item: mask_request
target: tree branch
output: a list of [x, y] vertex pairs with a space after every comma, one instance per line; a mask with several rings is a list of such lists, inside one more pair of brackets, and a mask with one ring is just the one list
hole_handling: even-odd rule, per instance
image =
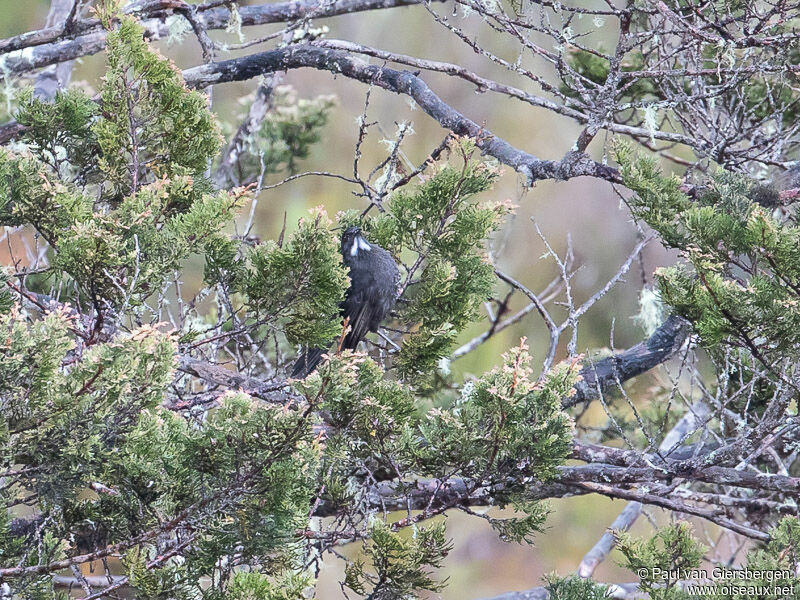
[[[604, 561], [616, 544], [616, 531], [626, 531], [630, 529], [638, 518], [642, 509], [642, 502], [631, 500], [611, 524], [593, 547], [584, 557], [578, 567], [578, 575], [584, 578], [591, 577], [598, 565]], [[705, 404], [699, 402], [694, 404], [664, 437], [659, 446], [659, 453], [666, 453], [678, 446], [701, 425], [700, 421], [708, 415], [709, 411]]]
[[565, 408], [573, 406], [585, 401], [596, 399], [609, 388], [643, 373], [668, 360], [681, 348], [689, 333], [690, 327], [688, 322], [680, 316], [672, 315], [646, 340], [624, 351], [603, 359], [582, 369], [581, 374], [583, 379], [575, 385], [576, 394], [564, 399], [562, 404]]
[[222, 83], [245, 80], [264, 74], [306, 67], [324, 70], [411, 97], [421, 109], [447, 129], [458, 135], [475, 138], [481, 150], [524, 175], [528, 184], [545, 179], [564, 180], [580, 176], [590, 176], [620, 183], [620, 175], [615, 169], [592, 160], [585, 154], [570, 152], [561, 161], [543, 160], [516, 148], [460, 113], [440, 99], [421, 78], [413, 73], [370, 64], [344, 51], [320, 47], [309, 43], [280, 48], [243, 57], [199, 66], [184, 71], [184, 78], [189, 86], [197, 88]]
[[288, 386], [286, 380], [278, 380], [266, 381], [246, 376], [220, 366], [194, 358], [183, 356], [179, 358], [178, 370], [199, 378], [207, 382], [230, 389], [242, 391], [267, 402], [281, 404], [294, 403], [300, 401], [302, 397], [292, 392]]
[[[620, 382], [624, 382], [653, 368], [669, 359], [682, 345], [688, 334], [689, 326], [685, 320], [677, 316], [671, 316], [646, 340], [626, 350], [583, 368], [580, 373], [583, 379], [574, 386], [576, 394], [562, 398], [562, 407], [568, 408], [582, 402], [599, 398], [598, 388], [603, 391]], [[285, 379], [267, 380], [244, 376], [223, 367], [199, 359], [183, 356], [179, 358], [178, 370], [219, 386], [236, 390], [241, 390], [265, 401], [282, 404], [301, 401], [302, 397], [292, 392]]]
[[[334, 2], [321, 2], [317, 0], [301, 0], [258, 5], [238, 6], [242, 26], [253, 26], [296, 21], [311, 16], [318, 19], [360, 12], [410, 6], [421, 4], [424, 0], [338, 0]], [[74, 21], [71, 28], [49, 25], [42, 29], [28, 32], [0, 41], [0, 55], [27, 48], [44, 46], [65, 38], [77, 39], [81, 36], [91, 33], [104, 32], [99, 19], [94, 18]], [[185, 8], [185, 3], [180, 0], [153, 0], [143, 3], [133, 3], [125, 8], [124, 12], [135, 15], [140, 18], [150, 37], [159, 38], [168, 35], [168, 28], [165, 22], [166, 18], [175, 11]], [[227, 6], [220, 6], [218, 1], [193, 6], [199, 23], [207, 30], [226, 29], [232, 14]], [[432, 0], [437, 3], [446, 0]]]
[[[690, 480], [762, 490], [780, 491], [792, 497], [800, 491], [800, 478], [763, 474], [713, 466], [693, 468], [687, 473], [680, 461], [662, 461], [653, 469], [653, 464], [635, 452], [593, 445], [590, 458], [622, 462], [625, 466], [603, 463], [558, 467], [558, 473], [552, 481], [531, 483], [526, 490], [526, 497], [532, 500], [566, 497], [594, 492], [617, 498], [632, 500], [698, 516], [755, 539], [768, 540], [767, 534], [722, 516], [719, 511], [685, 503], [688, 498], [667, 493], [648, 493], [647, 489], [660, 482], [670, 482], [677, 477], [684, 477]], [[443, 507], [495, 505], [495, 494], [503, 489], [504, 484], [476, 489], [475, 482], [456, 477], [443, 482], [437, 479], [422, 479], [415, 481], [389, 481], [376, 483], [368, 489], [365, 500], [372, 510], [435, 510]], [[29, 574], [44, 574], [120, 552], [136, 544], [148, 541], [159, 533], [173, 529], [192, 513], [214, 501], [215, 495], [200, 501], [160, 527], [123, 542], [89, 553], [41, 565], [0, 569], [0, 576], [13, 577]], [[14, 519], [10, 528], [15, 535], [26, 535], [36, 529], [36, 519]], [[343, 507], [321, 501], [314, 509], [313, 514], [321, 517], [337, 515]], [[572, 459], [587, 460], [584, 444], [575, 441]], [[626, 489], [620, 485], [637, 485], [641, 489]], [[704, 502], [712, 501], [716, 495], [708, 494]], [[616, 482], [613, 487], [606, 484], [610, 481]]]
[[[57, 91], [68, 86], [72, 71], [72, 62], [68, 61], [44, 70], [38, 74], [34, 88], [34, 96], [44, 100], [52, 100], [55, 96]], [[46, 23], [48, 27], [60, 26], [63, 32], [67, 30], [75, 16], [79, 0], [52, 0]]]

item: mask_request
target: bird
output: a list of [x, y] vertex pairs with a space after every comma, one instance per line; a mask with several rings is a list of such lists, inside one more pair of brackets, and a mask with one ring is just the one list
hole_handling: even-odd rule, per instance
[[[367, 241], [359, 227], [352, 226], [345, 229], [341, 238], [341, 251], [345, 266], [349, 268], [350, 285], [340, 306], [340, 312], [349, 329], [341, 348], [354, 350], [369, 331], [376, 333], [381, 323], [389, 314], [397, 299], [400, 273], [396, 263], [389, 252], [375, 243]], [[315, 370], [328, 348], [310, 348], [298, 358], [294, 365], [291, 375], [292, 379], [303, 379]]]

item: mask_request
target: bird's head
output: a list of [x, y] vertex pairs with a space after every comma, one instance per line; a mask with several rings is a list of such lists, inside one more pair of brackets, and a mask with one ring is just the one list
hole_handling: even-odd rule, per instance
[[345, 258], [356, 257], [363, 252], [369, 252], [372, 248], [362, 234], [360, 228], [356, 226], [350, 226], [342, 233], [342, 253]]

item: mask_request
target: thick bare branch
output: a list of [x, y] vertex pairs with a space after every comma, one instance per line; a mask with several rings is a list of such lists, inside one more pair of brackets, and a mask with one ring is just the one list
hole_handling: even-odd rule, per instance
[[[591, 577], [598, 565], [604, 561], [616, 544], [615, 531], [626, 531], [631, 528], [641, 513], [643, 504], [637, 501], [633, 501], [628, 503], [589, 552], [584, 556], [578, 568], [578, 575], [585, 578]], [[665, 436], [659, 446], [659, 452], [667, 452], [673, 449], [701, 426], [700, 420], [708, 415], [708, 409], [703, 403], [696, 403], [675, 425]]]
[[686, 339], [690, 329], [688, 322], [677, 315], [672, 315], [647, 340], [626, 350], [587, 366], [581, 372], [583, 379], [575, 385], [576, 394], [564, 400], [563, 407], [570, 407], [585, 401], [598, 398], [600, 394], [617, 384], [617, 380], [625, 381], [645, 372], [666, 361], [678, 351]]
[[229, 389], [243, 391], [255, 397], [271, 403], [284, 404], [298, 402], [303, 398], [292, 393], [285, 380], [267, 381], [242, 375], [232, 370], [200, 360], [183, 356], [179, 360], [178, 370], [199, 378], [207, 382]]
[[528, 183], [546, 179], [564, 180], [581, 176], [591, 176], [614, 182], [620, 182], [619, 173], [613, 168], [594, 161], [583, 153], [569, 153], [560, 161], [544, 160], [518, 149], [468, 118], [441, 100], [421, 78], [412, 72], [371, 65], [343, 51], [320, 47], [309, 43], [276, 49], [240, 58], [198, 66], [184, 71], [184, 77], [188, 85], [196, 87], [250, 79], [259, 75], [285, 70], [307, 67], [324, 70], [411, 97], [423, 111], [455, 134], [475, 138], [480, 149], [522, 174]]
[[[60, 63], [42, 71], [38, 74], [34, 88], [34, 94], [39, 98], [46, 100], [54, 98], [57, 91], [66, 87], [69, 83], [73, 66], [72, 61]], [[52, 0], [46, 23], [47, 27], [61, 26], [65, 32], [74, 19], [80, 0]]]
[[[410, 6], [421, 4], [423, 0], [338, 0], [334, 2], [321, 2], [317, 0], [301, 0], [257, 5], [242, 6], [238, 8], [242, 26], [253, 26], [277, 23], [286, 23], [312, 16], [317, 19], [360, 12]], [[33, 54], [40, 53], [58, 62], [57, 55], [45, 47], [63, 39], [72, 38], [81, 46], [81, 38], [98, 32], [105, 37], [100, 21], [95, 18], [75, 21], [68, 30], [62, 22], [49, 25], [43, 29], [29, 32], [0, 41], [0, 55], [28, 48], [37, 48]], [[125, 10], [141, 19], [148, 36], [157, 39], [168, 35], [167, 17], [187, 6], [182, 0], [153, 0], [142, 3], [132, 3]], [[231, 13], [228, 7], [216, 1], [193, 6], [198, 23], [206, 30], [225, 29], [229, 24]], [[100, 50], [91, 50], [88, 45], [86, 54], [91, 54]], [[432, 0], [440, 2], [445, 0]]]

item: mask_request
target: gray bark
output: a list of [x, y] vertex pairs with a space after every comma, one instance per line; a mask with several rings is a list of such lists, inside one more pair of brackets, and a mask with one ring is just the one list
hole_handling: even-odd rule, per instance
[[343, 51], [320, 47], [307, 43], [267, 51], [240, 58], [202, 65], [184, 71], [184, 78], [189, 86], [197, 88], [223, 83], [250, 79], [259, 75], [306, 67], [324, 70], [388, 90], [411, 97], [423, 111], [455, 134], [474, 138], [482, 152], [513, 168], [525, 177], [528, 184], [545, 179], [563, 180], [580, 176], [590, 176], [614, 182], [622, 182], [616, 169], [590, 159], [585, 153], [570, 152], [561, 161], [543, 160], [518, 149], [468, 118], [447, 104], [415, 73], [370, 64]]

